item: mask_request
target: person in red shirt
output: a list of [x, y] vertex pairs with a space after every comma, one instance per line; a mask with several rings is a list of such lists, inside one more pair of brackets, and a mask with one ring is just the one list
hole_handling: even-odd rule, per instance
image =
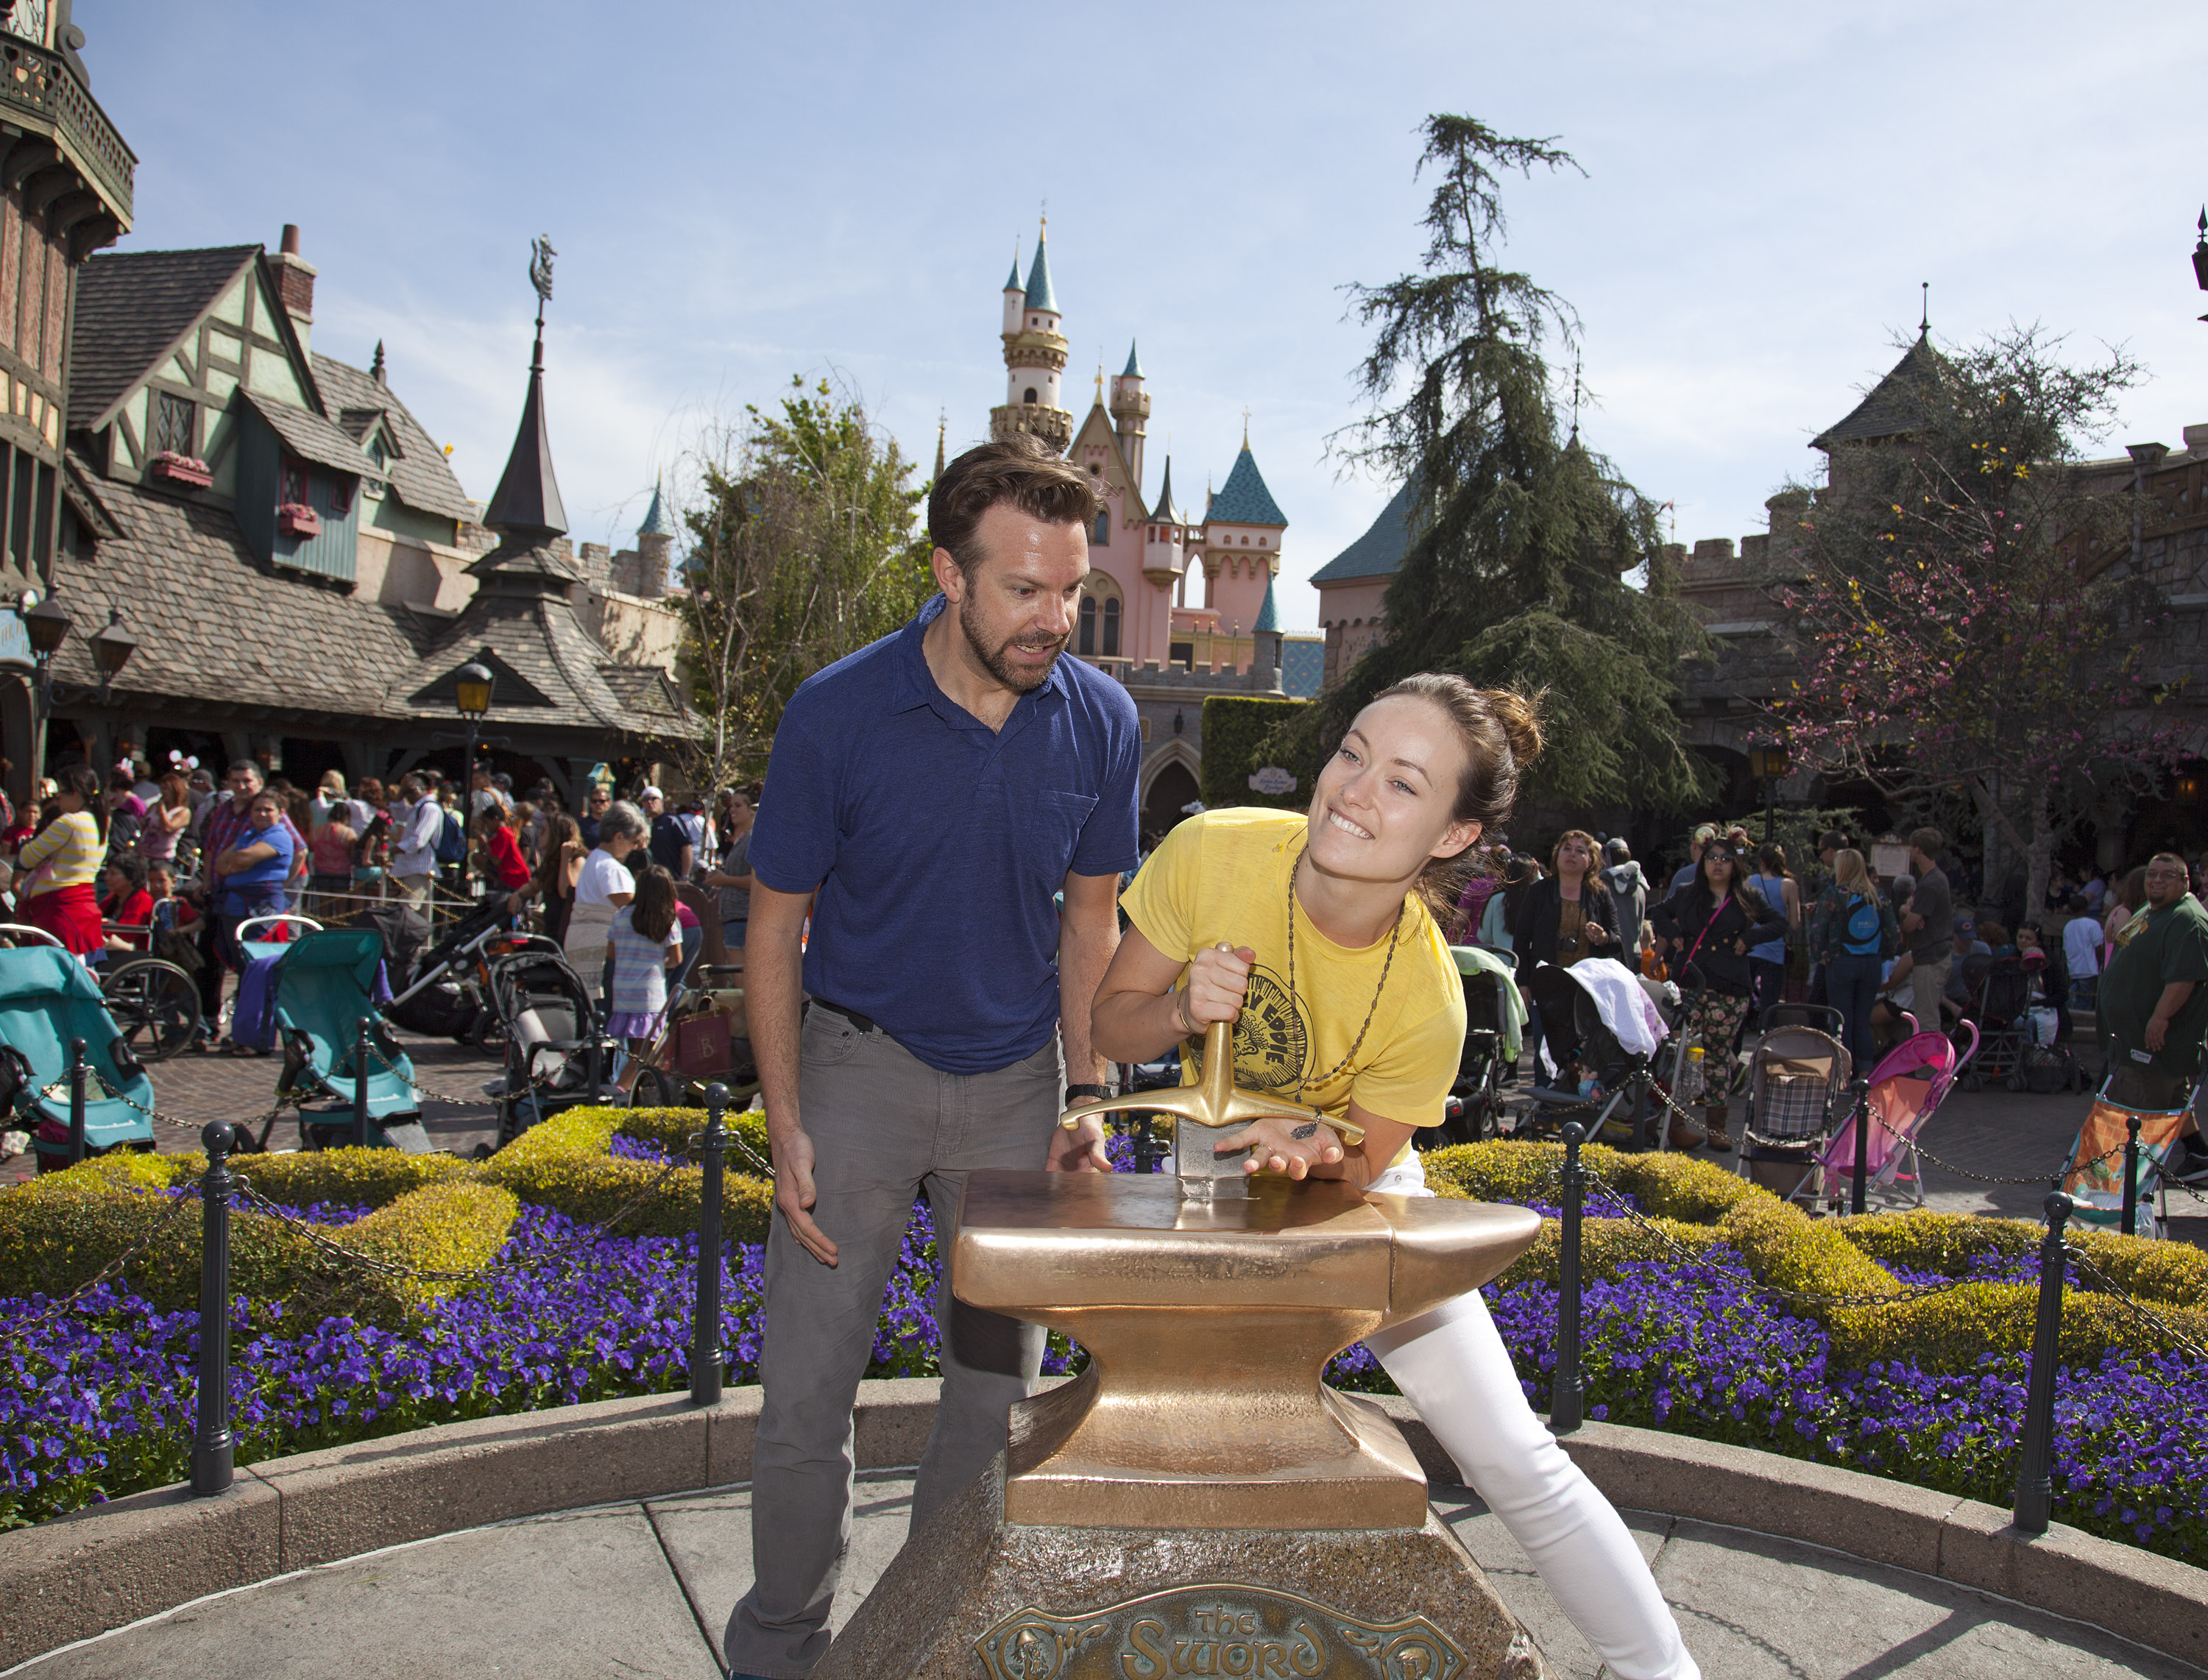
[[[106, 931], [105, 947], [109, 952], [147, 952], [154, 900], [146, 886], [147, 866], [141, 858], [128, 853], [111, 855], [103, 875], [104, 892], [99, 900], [99, 915]], [[135, 933], [117, 929], [138, 929]]]
[[494, 806], [477, 818], [484, 860], [488, 888], [510, 893], [529, 884], [531, 872], [521, 852], [512, 813], [505, 807]]

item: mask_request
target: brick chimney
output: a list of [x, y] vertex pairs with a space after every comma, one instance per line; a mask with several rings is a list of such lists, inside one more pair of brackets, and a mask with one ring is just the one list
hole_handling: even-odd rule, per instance
[[271, 260], [277, 282], [279, 300], [293, 321], [303, 348], [309, 349], [315, 283], [318, 271], [300, 256], [299, 227], [287, 224], [283, 226], [279, 253]]

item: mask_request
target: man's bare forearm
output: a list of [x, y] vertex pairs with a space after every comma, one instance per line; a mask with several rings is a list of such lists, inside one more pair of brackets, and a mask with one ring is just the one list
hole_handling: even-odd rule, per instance
[[771, 1133], [801, 1125], [798, 1096], [802, 994], [801, 938], [807, 896], [767, 892], [755, 900], [746, 953], [746, 1013]]
[[1119, 944], [1117, 909], [1108, 903], [1101, 912], [1068, 910], [1062, 918], [1059, 959], [1062, 1038], [1068, 1083], [1103, 1083], [1108, 1071], [1104, 1059], [1095, 1051], [1091, 1037], [1091, 1011], [1099, 987]]

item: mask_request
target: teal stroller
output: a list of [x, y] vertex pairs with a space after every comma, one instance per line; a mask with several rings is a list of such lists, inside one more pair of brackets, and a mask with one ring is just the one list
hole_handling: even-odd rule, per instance
[[[274, 970], [273, 1010], [285, 1057], [276, 1090], [279, 1103], [298, 1102], [302, 1149], [339, 1148], [356, 1142], [356, 1101], [364, 1088], [368, 1146], [429, 1154], [432, 1146], [423, 1127], [412, 1066], [378, 1011], [373, 997], [384, 954], [381, 938], [373, 927], [312, 931], [288, 945]], [[272, 1114], [255, 1143], [264, 1150], [276, 1119]], [[365, 1068], [359, 1066], [362, 1024], [367, 1027]]]
[[[148, 1154], [155, 1149], [151, 1114], [155, 1101], [151, 1080], [110, 1015], [98, 983], [84, 964], [63, 950], [48, 945], [0, 950], [0, 1105], [8, 1126], [30, 1132], [39, 1172], [63, 1170], [81, 1159], [121, 1149]], [[69, 1083], [69, 1044], [82, 1040], [87, 1077], [81, 1138], [75, 1126]]]

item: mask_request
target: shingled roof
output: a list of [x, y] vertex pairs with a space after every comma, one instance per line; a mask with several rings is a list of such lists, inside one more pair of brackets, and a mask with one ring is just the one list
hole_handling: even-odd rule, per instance
[[69, 427], [87, 429], [185, 333], [245, 267], [262, 254], [257, 244], [189, 249], [99, 254], [86, 261], [78, 273], [73, 329]]
[[369, 373], [318, 353], [310, 358], [326, 402], [346, 433], [357, 441], [365, 438], [377, 415], [387, 419], [397, 452], [386, 464], [381, 473], [405, 506], [470, 524], [480, 519], [479, 511], [465, 495], [444, 453], [390, 388]]
[[1225, 485], [1214, 495], [1205, 517], [1209, 521], [1285, 527], [1288, 522], [1272, 497], [1257, 466], [1251, 451], [1245, 442], [1239, 453]]
[[1411, 486], [1407, 483], [1399, 490], [1366, 531], [1310, 578], [1313, 585], [1391, 575], [1398, 570], [1410, 542], [1413, 499]]
[[[235, 519], [225, 509], [98, 476], [73, 451], [68, 459], [71, 494], [97, 507], [117, 534], [98, 540], [92, 561], [63, 553], [54, 560], [57, 591], [80, 626], [96, 627], [116, 605], [139, 645], [119, 686], [128, 691], [160, 696], [218, 698], [228, 704], [360, 717], [384, 715], [389, 686], [415, 665], [414, 620], [405, 610], [301, 579], [275, 579], [254, 560]], [[85, 633], [69, 637], [56, 657], [56, 674], [65, 681], [96, 682]]]
[[1837, 444], [1871, 441], [1905, 435], [1920, 429], [1924, 423], [1926, 393], [1939, 379], [1945, 364], [1929, 343], [1929, 333], [1922, 332], [1903, 357], [1845, 417], [1813, 440], [1810, 447], [1828, 451]]

